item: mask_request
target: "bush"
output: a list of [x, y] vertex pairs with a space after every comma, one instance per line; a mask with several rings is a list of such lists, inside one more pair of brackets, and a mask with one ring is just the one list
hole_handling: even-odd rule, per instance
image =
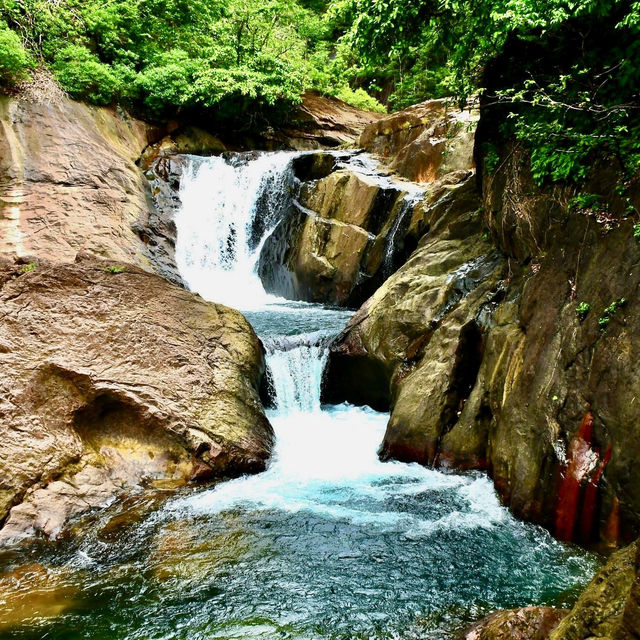
[[120, 64], [111, 66], [103, 63], [85, 47], [77, 45], [68, 45], [57, 55], [53, 68], [55, 74], [62, 87], [74, 98], [88, 101], [98, 105], [108, 105], [123, 97], [131, 96], [130, 83], [133, 72]]
[[354, 90], [347, 86], [344, 86], [334, 95], [339, 99], [355, 107], [362, 109], [379, 113], [386, 113], [386, 108], [381, 103], [361, 88]]
[[33, 66], [33, 61], [31, 57], [23, 47], [20, 37], [14, 32], [9, 29], [6, 24], [0, 23], [0, 84], [6, 86], [11, 86], [27, 78], [30, 70]]
[[191, 106], [193, 102], [193, 87], [195, 83], [197, 74], [205, 72], [208, 67], [206, 61], [190, 58], [186, 52], [180, 49], [174, 49], [159, 57], [139, 74], [136, 82], [137, 86], [144, 98], [145, 105], [155, 114], [161, 114], [169, 110], [186, 106]]

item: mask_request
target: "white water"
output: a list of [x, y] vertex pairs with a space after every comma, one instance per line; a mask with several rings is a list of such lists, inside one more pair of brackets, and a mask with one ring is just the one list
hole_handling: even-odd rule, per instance
[[[215, 489], [174, 504], [172, 508], [214, 513], [239, 505], [260, 509], [306, 510], [325, 515], [378, 526], [403, 524], [407, 532], [430, 531], [439, 525], [428, 514], [424, 519], [411, 514], [378, 512], [376, 505], [392, 494], [415, 494], [438, 487], [444, 490], [458, 486], [469, 499], [466, 513], [447, 514], [446, 519], [462, 526], [488, 526], [506, 517], [486, 479], [444, 475], [416, 465], [380, 462], [377, 454], [389, 415], [346, 405], [322, 409], [320, 403], [321, 379], [328, 352], [326, 346], [335, 329], [327, 328], [327, 314], [334, 315], [346, 325], [346, 313], [309, 305], [279, 302], [265, 293], [254, 269], [264, 238], [251, 240], [251, 230], [260, 202], [266, 202], [271, 217], [265, 235], [277, 223], [277, 207], [284, 208], [293, 182], [291, 163], [295, 153], [263, 154], [253, 161], [231, 164], [221, 157], [196, 161], [186, 173], [180, 191], [183, 207], [176, 220], [178, 232], [177, 253], [181, 273], [191, 288], [210, 300], [227, 302], [243, 310], [268, 309], [267, 315], [254, 319], [254, 325], [264, 341], [275, 394], [276, 409], [268, 413], [278, 438], [272, 462], [266, 473], [225, 483]], [[349, 167], [373, 175], [376, 168], [368, 156], [356, 156]], [[344, 505], [366, 499], [367, 505], [361, 509]], [[406, 199], [415, 199], [418, 189], [409, 192]]]
[[294, 179], [290, 165], [295, 153], [260, 154], [256, 159], [246, 162], [241, 160], [233, 164], [220, 157], [201, 159], [194, 158], [183, 176], [180, 189], [181, 208], [175, 220], [178, 231], [176, 247], [176, 259], [181, 275], [191, 290], [207, 299], [243, 309], [258, 308], [276, 299], [265, 293], [256, 271], [256, 264], [265, 235], [256, 243], [252, 242], [252, 226], [258, 212], [259, 200], [263, 199], [260, 214], [266, 217], [267, 235], [277, 221], [277, 215], [286, 205]]

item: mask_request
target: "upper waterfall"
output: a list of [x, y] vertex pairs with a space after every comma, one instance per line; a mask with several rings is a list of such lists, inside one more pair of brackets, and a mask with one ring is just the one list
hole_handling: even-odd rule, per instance
[[295, 181], [291, 164], [296, 152], [257, 154], [237, 154], [232, 157], [191, 158], [180, 185], [180, 197], [182, 205], [175, 218], [177, 228], [176, 261], [182, 276], [191, 290], [200, 294], [207, 299], [243, 309], [258, 307], [273, 299], [266, 294], [255, 269], [262, 243], [287, 207]]

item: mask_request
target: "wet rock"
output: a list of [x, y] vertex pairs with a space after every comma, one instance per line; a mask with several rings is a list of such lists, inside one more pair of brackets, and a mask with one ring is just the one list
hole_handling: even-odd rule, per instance
[[226, 477], [262, 470], [271, 451], [272, 433], [258, 396], [264, 370], [262, 346], [245, 319], [236, 311], [210, 303], [132, 265], [118, 265], [84, 256], [79, 263], [66, 265], [37, 263], [33, 269], [4, 263], [1, 273], [0, 308], [3, 318], [0, 341], [6, 347], [0, 355], [3, 373], [0, 388], [0, 518], [4, 519], [0, 540], [8, 541], [36, 532], [57, 536], [72, 518], [147, 486], [175, 486], [206, 477]]
[[[413, 186], [385, 175], [371, 175], [348, 168], [339, 168], [334, 161], [331, 172], [321, 179], [306, 181], [301, 187], [298, 201], [294, 202], [290, 213], [283, 218], [265, 243], [260, 259], [259, 273], [267, 291], [293, 299], [347, 306], [358, 306], [407, 258], [402, 242], [407, 232], [415, 202], [408, 199], [409, 191]], [[325, 153], [316, 158], [306, 155], [297, 170], [300, 175], [320, 175], [330, 166]], [[406, 223], [402, 229], [398, 229], [401, 220]]]
[[560, 610], [547, 607], [525, 607], [525, 608], [495, 612], [469, 629], [464, 636], [464, 640], [547, 640], [550, 634], [567, 614], [568, 610]]
[[638, 552], [638, 544], [634, 543], [628, 547], [613, 554], [605, 566], [595, 576], [569, 614], [550, 635], [550, 640], [585, 640], [589, 638], [609, 638], [617, 640], [632, 640], [640, 636], [640, 560]]
[[[500, 153], [508, 158], [492, 176], [484, 175], [483, 202], [471, 203], [462, 187], [448, 186], [439, 202], [448, 202], [458, 216], [438, 218], [429, 207], [415, 206], [407, 237], [426, 232], [409, 261], [368, 301], [333, 347], [325, 384], [326, 397], [384, 406], [387, 397], [392, 413], [382, 451], [383, 456], [460, 469], [476, 468], [488, 470], [502, 499], [518, 517], [542, 524], [563, 540], [615, 544], [633, 539], [640, 530], [640, 469], [634, 462], [640, 454], [633, 424], [639, 423], [638, 337], [634, 328], [639, 325], [640, 249], [633, 237], [633, 224], [623, 217], [612, 186], [607, 192], [607, 170], [595, 172], [598, 184], [585, 189], [612, 194], [607, 216], [570, 207], [571, 190], [557, 187], [547, 193], [534, 184], [520, 149], [511, 147]], [[357, 386], [373, 371], [383, 372], [390, 391], [381, 394], [381, 384]], [[576, 310], [582, 301], [590, 311], [583, 317]]]
[[453, 171], [473, 169], [474, 165], [473, 157], [475, 128], [479, 118], [479, 110], [472, 104], [460, 111], [450, 100], [442, 99], [424, 102], [399, 112], [386, 116], [367, 126], [358, 139], [357, 146], [376, 154], [386, 161], [392, 169], [400, 175], [413, 181], [425, 183], [434, 181]]

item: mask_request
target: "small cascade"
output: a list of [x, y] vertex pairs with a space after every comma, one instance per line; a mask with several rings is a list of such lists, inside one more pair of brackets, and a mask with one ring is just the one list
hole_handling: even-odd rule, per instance
[[414, 208], [423, 195], [423, 191], [416, 191], [407, 194], [402, 203], [400, 212], [395, 219], [387, 237], [383, 266], [383, 276], [385, 280], [392, 275], [403, 261], [402, 248], [404, 237], [411, 220], [411, 216]]
[[177, 234], [176, 259], [181, 275], [191, 289], [207, 299], [245, 309], [258, 307], [269, 300], [256, 273], [256, 264], [262, 244], [289, 203], [295, 182], [292, 165], [296, 153], [281, 152], [268, 154], [235, 154], [228, 157], [192, 158], [181, 182], [180, 195], [182, 206], [176, 217]]
[[328, 355], [328, 339], [325, 332], [319, 332], [285, 337], [281, 336], [271, 337], [265, 340], [265, 347], [267, 354], [267, 361], [275, 391], [275, 403], [278, 413], [282, 415], [298, 412], [316, 413], [320, 411], [321, 380]]

